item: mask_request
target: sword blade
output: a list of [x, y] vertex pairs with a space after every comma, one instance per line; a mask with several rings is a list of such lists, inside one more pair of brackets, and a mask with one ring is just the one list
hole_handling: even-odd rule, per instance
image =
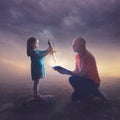
[[54, 53], [52, 53], [52, 56], [55, 63], [56, 63], [56, 57]]

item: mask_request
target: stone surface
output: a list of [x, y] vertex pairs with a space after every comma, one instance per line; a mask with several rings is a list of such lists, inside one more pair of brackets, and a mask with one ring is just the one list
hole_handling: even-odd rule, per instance
[[55, 97], [52, 95], [44, 95], [43, 98], [44, 96], [44, 101], [38, 100], [34, 100], [34, 98], [32, 97], [27, 99], [23, 102], [23, 106], [26, 107], [37, 107], [49, 105], [55, 104]]

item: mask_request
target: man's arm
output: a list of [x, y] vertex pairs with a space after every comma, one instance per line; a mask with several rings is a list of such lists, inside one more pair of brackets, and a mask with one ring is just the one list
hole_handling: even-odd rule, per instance
[[87, 72], [86, 73], [86, 69], [83, 69], [79, 71], [71, 71], [71, 75], [81, 76], [80, 77], [86, 76]]

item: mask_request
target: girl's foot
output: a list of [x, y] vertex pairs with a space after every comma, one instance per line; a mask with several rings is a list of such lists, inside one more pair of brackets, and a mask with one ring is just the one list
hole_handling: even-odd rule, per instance
[[45, 100], [43, 96], [39, 94], [35, 95], [34, 96], [34, 100], [44, 101]]

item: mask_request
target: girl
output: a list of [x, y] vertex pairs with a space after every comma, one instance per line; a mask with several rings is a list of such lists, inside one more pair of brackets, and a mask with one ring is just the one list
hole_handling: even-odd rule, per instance
[[45, 73], [44, 60], [43, 58], [51, 52], [52, 52], [52, 47], [49, 45], [48, 49], [44, 50], [40, 50], [38, 49], [39, 47], [39, 40], [34, 37], [30, 37], [27, 41], [27, 56], [29, 56], [31, 60], [31, 73], [32, 79], [34, 82], [33, 90], [34, 94], [34, 99], [37, 100], [44, 100], [41, 94], [37, 93], [39, 92], [39, 81], [40, 79], [45, 77]]

